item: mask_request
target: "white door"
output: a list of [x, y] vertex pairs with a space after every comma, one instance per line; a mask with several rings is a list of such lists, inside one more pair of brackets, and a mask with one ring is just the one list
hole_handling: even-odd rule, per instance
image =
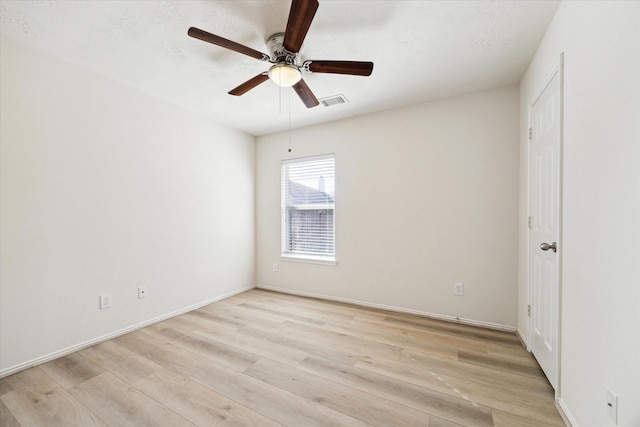
[[559, 324], [559, 255], [561, 250], [560, 233], [560, 172], [561, 104], [560, 67], [548, 81], [543, 91], [530, 107], [530, 283], [530, 344], [531, 350], [553, 387], [557, 388], [559, 355], [558, 346]]

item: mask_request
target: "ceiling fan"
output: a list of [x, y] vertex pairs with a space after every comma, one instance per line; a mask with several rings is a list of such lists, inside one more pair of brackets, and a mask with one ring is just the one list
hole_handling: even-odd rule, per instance
[[302, 45], [319, 5], [318, 0], [292, 0], [287, 24], [285, 32], [271, 35], [267, 40], [267, 46], [271, 56], [243, 45], [194, 27], [189, 28], [188, 35], [224, 48], [273, 64], [268, 71], [263, 72], [227, 92], [232, 95], [240, 96], [264, 82], [270, 79], [279, 86], [293, 88], [307, 108], [315, 107], [319, 102], [309, 87], [302, 78], [302, 72], [341, 74], [363, 76], [371, 75], [373, 68], [373, 62], [322, 60], [307, 60], [302, 63], [300, 57]]

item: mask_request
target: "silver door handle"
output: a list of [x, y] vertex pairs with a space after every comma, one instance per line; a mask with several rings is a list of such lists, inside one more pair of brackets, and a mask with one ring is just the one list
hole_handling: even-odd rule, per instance
[[543, 243], [540, 245], [540, 249], [544, 251], [548, 251], [550, 249], [554, 251], [552, 252], [557, 252], [557, 249], [556, 242], [551, 243], [553, 244]]

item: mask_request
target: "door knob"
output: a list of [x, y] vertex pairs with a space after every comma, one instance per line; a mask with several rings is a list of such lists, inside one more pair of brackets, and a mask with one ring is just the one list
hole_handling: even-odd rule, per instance
[[548, 251], [550, 249], [554, 251], [552, 252], [557, 252], [557, 249], [556, 242], [551, 243], [553, 244], [543, 243], [540, 245], [540, 249], [544, 251]]

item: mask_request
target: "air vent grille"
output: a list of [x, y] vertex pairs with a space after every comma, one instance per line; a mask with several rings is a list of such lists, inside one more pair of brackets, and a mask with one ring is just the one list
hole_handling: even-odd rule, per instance
[[342, 94], [341, 94], [333, 96], [320, 99], [319, 98], [319, 102], [326, 107], [334, 106], [335, 105], [344, 104], [349, 102], [346, 97]]

